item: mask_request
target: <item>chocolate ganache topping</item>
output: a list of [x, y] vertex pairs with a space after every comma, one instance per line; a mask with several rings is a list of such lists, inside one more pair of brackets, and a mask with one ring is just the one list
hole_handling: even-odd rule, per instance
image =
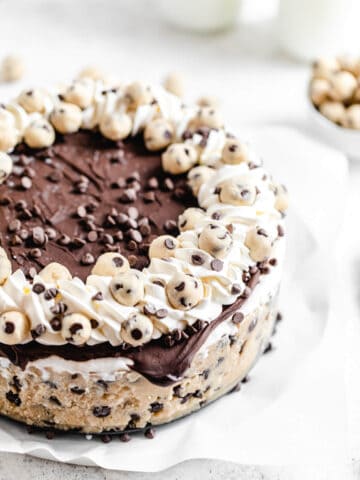
[[38, 151], [30, 149], [24, 145], [19, 145], [12, 156], [15, 162], [12, 174], [0, 188], [0, 232], [1, 246], [8, 251], [14, 270], [20, 267], [29, 278], [50, 262], [59, 262], [68, 268], [73, 275], [85, 279], [99, 255], [106, 251], [120, 252], [127, 257], [131, 266], [140, 270], [148, 265], [148, 248], [151, 241], [163, 233], [178, 234], [176, 218], [187, 207], [196, 205], [196, 201], [186, 184], [186, 177], [167, 174], [161, 169], [161, 154], [147, 151], [140, 136], [123, 141], [112, 142], [93, 132], [80, 131], [76, 133], [58, 137], [56, 143], [49, 148]]

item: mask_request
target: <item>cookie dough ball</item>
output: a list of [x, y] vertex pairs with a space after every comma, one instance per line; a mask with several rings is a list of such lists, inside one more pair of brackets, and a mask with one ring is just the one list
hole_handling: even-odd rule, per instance
[[89, 78], [83, 78], [75, 81], [67, 88], [63, 95], [65, 101], [69, 103], [74, 104], [83, 109], [84, 109], [90, 106], [93, 100], [94, 96], [94, 81]]
[[3, 285], [12, 273], [12, 268], [11, 263], [4, 249], [0, 247], [0, 285]]
[[170, 145], [166, 151], [162, 155], [162, 164], [163, 170], [172, 174], [175, 175], [181, 174], [186, 172], [196, 163], [197, 159], [197, 152], [195, 147], [191, 145], [184, 143], [175, 143]]
[[17, 311], [8, 311], [0, 314], [0, 342], [8, 345], [12, 345], [19, 344], [25, 341], [28, 335], [29, 331], [29, 322], [27, 316], [21, 312]]
[[222, 153], [222, 159], [224, 163], [234, 165], [239, 164], [243, 162], [249, 162], [250, 154], [249, 149], [246, 144], [242, 143], [236, 138], [231, 138], [226, 140]]
[[194, 195], [198, 195], [201, 186], [212, 178], [216, 172], [215, 170], [209, 167], [205, 166], [197, 166], [192, 168], [188, 174], [188, 183], [191, 188]]
[[125, 92], [125, 97], [131, 109], [135, 109], [141, 105], [148, 104], [152, 102], [153, 98], [149, 87], [139, 82], [133, 82], [126, 87]]
[[178, 220], [178, 224], [180, 231], [184, 231], [196, 229], [199, 225], [205, 218], [205, 212], [198, 208], [188, 208], [179, 216]]
[[50, 117], [50, 121], [57, 131], [63, 134], [73, 133], [79, 130], [82, 122], [82, 114], [81, 110], [78, 106], [68, 103], [63, 102], [59, 106], [55, 107]]
[[92, 329], [90, 319], [84, 315], [80, 313], [73, 313], [63, 316], [62, 323], [61, 334], [64, 340], [75, 345], [82, 345], [86, 343], [90, 338]]
[[336, 101], [344, 101], [352, 97], [357, 87], [357, 82], [355, 77], [351, 73], [344, 71], [340, 71], [333, 74], [330, 78], [330, 91], [329, 93], [332, 99]]
[[49, 99], [48, 95], [41, 89], [36, 88], [32, 89], [25, 90], [20, 94], [17, 100], [21, 107], [28, 113], [32, 113], [36, 112], [43, 113], [46, 111], [47, 104]]
[[248, 184], [240, 178], [231, 178], [224, 181], [219, 185], [220, 190], [219, 197], [221, 202], [233, 205], [245, 206], [249, 206], [254, 204], [256, 197], [256, 190], [255, 186]]
[[12, 82], [20, 80], [23, 76], [25, 72], [25, 66], [23, 60], [20, 56], [14, 55], [9, 55], [3, 59], [1, 66], [1, 79], [6, 82]]
[[142, 273], [140, 271], [133, 269], [118, 274], [112, 278], [110, 285], [110, 290], [115, 300], [119, 303], [128, 306], [133, 306], [140, 302], [144, 297], [144, 282]]
[[360, 105], [358, 104], [354, 104], [346, 109], [345, 115], [344, 126], [348, 128], [359, 130], [360, 130]]
[[197, 128], [200, 127], [207, 127], [213, 129], [218, 129], [222, 127], [224, 123], [223, 118], [221, 114], [217, 109], [210, 107], [203, 107], [199, 109], [199, 110], [196, 116], [193, 120], [191, 124]]
[[155, 151], [160, 150], [167, 147], [172, 141], [174, 134], [174, 128], [170, 122], [163, 118], [157, 118], [157, 119], [150, 121], [145, 128], [144, 133], [144, 137], [146, 148], [151, 151]]
[[104, 81], [106, 80], [106, 76], [103, 71], [99, 68], [95, 66], [90, 65], [82, 69], [79, 73], [77, 77], [79, 79], [91, 79], [95, 81], [99, 81], [103, 80]]
[[149, 255], [150, 259], [153, 258], [169, 258], [174, 256], [175, 250], [179, 244], [176, 238], [169, 235], [162, 235], [152, 241], [149, 248]]
[[33, 121], [30, 124], [26, 129], [24, 133], [24, 140], [27, 145], [32, 148], [43, 148], [48, 147], [54, 143], [55, 139], [55, 132], [51, 124], [49, 124], [45, 119], [41, 118]]
[[199, 239], [199, 248], [207, 252], [216, 258], [222, 259], [226, 256], [230, 249], [232, 245], [232, 237], [229, 231], [224, 226], [213, 224], [209, 224], [204, 228], [200, 234]]
[[135, 347], [141, 345], [150, 341], [152, 337], [153, 329], [153, 325], [150, 319], [146, 316], [142, 314], [138, 313], [133, 315], [129, 318], [122, 324], [121, 335], [123, 340], [127, 343]]
[[353, 74], [353, 75], [358, 76], [360, 75], [360, 59], [352, 56], [345, 55], [338, 58], [338, 60], [340, 64], [341, 69], [348, 71]]
[[253, 260], [257, 262], [261, 262], [265, 260], [271, 256], [273, 247], [273, 241], [270, 235], [267, 231], [262, 228], [258, 227], [252, 227], [247, 233], [245, 239], [245, 245], [248, 247], [250, 256]]
[[208, 107], [214, 109], [215, 109], [219, 108], [220, 104], [220, 102], [218, 98], [214, 96], [208, 95], [200, 97], [197, 101], [197, 105], [198, 105], [201, 107]]
[[13, 162], [11, 157], [7, 154], [3, 152], [0, 152], [0, 184], [1, 184], [7, 179], [11, 172], [13, 167]]
[[184, 94], [184, 79], [182, 75], [180, 73], [176, 72], [170, 72], [165, 78], [163, 84], [165, 89], [169, 92], [181, 98]]
[[329, 120], [335, 123], [339, 124], [343, 124], [345, 120], [345, 108], [343, 104], [339, 102], [334, 102], [328, 101], [321, 104], [319, 109], [322, 114], [323, 115]]
[[202, 299], [204, 294], [202, 282], [191, 275], [180, 272], [177, 272], [166, 285], [166, 292], [169, 303], [175, 308], [181, 310], [189, 310], [197, 305]]
[[55, 262], [51, 262], [39, 272], [40, 278], [46, 283], [53, 284], [57, 285], [59, 281], [64, 280], [70, 280], [72, 277], [70, 271], [63, 265], [59, 263]]
[[288, 192], [285, 186], [281, 184], [277, 184], [276, 186], [275, 184], [275, 207], [278, 211], [283, 212], [284, 212], [288, 209], [289, 203], [289, 199]]
[[100, 122], [99, 128], [104, 137], [114, 141], [120, 140], [124, 139], [130, 135], [132, 128], [132, 123], [131, 119], [129, 115], [125, 113], [119, 113], [117, 114], [110, 114], [103, 117]]
[[18, 141], [18, 133], [16, 129], [13, 125], [7, 124], [0, 124], [0, 151], [5, 152], [12, 150], [16, 145]]
[[316, 78], [322, 78], [326, 79], [330, 77], [336, 71], [340, 70], [340, 64], [336, 57], [324, 57], [315, 61], [313, 65], [313, 76]]
[[108, 252], [99, 256], [93, 268], [92, 269], [91, 273], [95, 275], [106, 276], [112, 276], [128, 271], [130, 268], [128, 260], [125, 257], [118, 253], [112, 252]]
[[328, 80], [319, 78], [318, 78], [311, 80], [310, 89], [310, 96], [312, 103], [316, 106], [318, 106], [329, 98], [330, 88], [330, 84]]

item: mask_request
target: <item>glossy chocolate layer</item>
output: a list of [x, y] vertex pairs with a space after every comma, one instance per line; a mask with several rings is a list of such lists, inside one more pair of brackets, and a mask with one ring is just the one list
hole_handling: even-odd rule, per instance
[[34, 152], [22, 144], [17, 148], [13, 156], [15, 163], [13, 172], [5, 184], [0, 186], [0, 244], [9, 252], [14, 270], [20, 267], [29, 278], [50, 262], [58, 262], [66, 266], [73, 275], [85, 279], [98, 255], [106, 251], [119, 251], [129, 258], [131, 266], [141, 269], [148, 264], [147, 247], [154, 237], [166, 233], [177, 234], [176, 219], [186, 207], [196, 205], [196, 200], [187, 188], [185, 176], [171, 177], [161, 170], [161, 155], [146, 151], [141, 137], [130, 138], [124, 142], [113, 143], [94, 133], [84, 131], [58, 138], [56, 143], [48, 149]]

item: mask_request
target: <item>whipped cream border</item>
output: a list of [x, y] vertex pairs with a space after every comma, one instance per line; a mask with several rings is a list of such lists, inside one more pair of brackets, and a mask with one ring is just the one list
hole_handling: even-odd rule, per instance
[[[247, 231], [254, 225], [264, 228], [276, 239], [274, 253], [283, 249], [284, 239], [278, 236], [277, 229], [284, 221], [275, 207], [274, 183], [255, 153], [251, 151], [251, 163], [258, 168], [250, 168], [248, 163], [227, 166], [222, 162], [221, 155], [226, 139], [225, 128], [216, 130], [211, 130], [205, 146], [201, 150], [199, 164], [210, 166], [216, 170], [216, 174], [202, 185], [197, 196], [199, 205], [204, 211], [203, 219], [197, 223], [196, 229], [182, 232], [177, 237], [179, 244], [174, 257], [169, 259], [152, 258], [148, 268], [144, 269], [145, 296], [140, 305], [129, 307], [119, 304], [112, 296], [108, 287], [112, 277], [89, 275], [85, 282], [75, 277], [70, 280], [60, 280], [56, 285], [46, 283], [37, 275], [32, 282], [27, 280], [20, 269], [16, 270], [0, 289], [0, 312], [15, 309], [23, 311], [30, 320], [30, 330], [35, 329], [40, 324], [46, 327], [46, 332], [35, 340], [39, 343], [49, 345], [59, 345], [67, 343], [59, 332], [53, 331], [50, 322], [54, 315], [50, 309], [60, 300], [68, 305], [67, 313], [79, 312], [98, 322], [99, 326], [93, 330], [87, 344], [94, 345], [107, 341], [114, 346], [122, 344], [121, 325], [131, 314], [142, 311], [142, 305], [149, 303], [160, 309], [165, 308], [169, 314], [163, 319], [152, 319], [154, 324], [153, 340], [176, 329], [182, 330], [199, 319], [211, 322], [221, 313], [223, 305], [233, 304], [238, 296], [231, 293], [231, 287], [235, 283], [244, 289], [243, 273], [256, 264], [251, 258], [244, 242]], [[176, 137], [179, 142], [191, 119], [198, 113], [195, 106], [184, 106], [179, 99], [158, 86], [151, 86], [151, 92], [156, 100], [155, 104], [139, 106], [133, 114], [133, 127], [131, 135], [136, 135], [159, 113], [173, 125]], [[204, 297], [198, 305], [187, 311], [174, 309], [169, 303], [164, 288], [153, 282], [159, 280], [165, 283], [178, 271], [191, 274], [201, 280], [204, 286]], [[202, 229], [210, 223], [226, 226], [232, 224], [232, 246], [223, 261], [223, 269], [219, 272], [211, 270], [210, 263], [213, 257], [198, 247], [198, 237]], [[82, 128], [93, 129], [99, 124], [103, 115], [116, 114], [124, 108], [121, 99], [124, 94], [124, 89], [107, 89], [104, 94], [104, 83], [96, 81], [94, 85], [94, 99], [92, 105], [82, 111], [83, 119]], [[254, 204], [250, 206], [237, 206], [221, 203], [214, 192], [216, 185], [222, 181], [236, 177], [241, 177], [256, 188], [258, 193]], [[49, 92], [45, 112], [28, 114], [14, 101], [4, 106], [12, 117], [20, 142], [24, 131], [31, 121], [42, 116], [47, 118], [59, 101], [58, 92]], [[43, 283], [46, 289], [56, 287], [59, 295], [50, 301], [32, 291], [33, 283]], [[200, 251], [206, 262], [200, 266], [193, 265], [190, 257]], [[199, 148], [203, 137], [195, 133], [187, 142]], [[104, 300], [98, 301], [92, 298], [100, 290]], [[271, 273], [268, 278], [274, 277], [273, 283], [278, 283], [277, 276]], [[220, 213], [220, 220], [214, 220], [214, 212]], [[29, 333], [23, 344], [33, 340]]]

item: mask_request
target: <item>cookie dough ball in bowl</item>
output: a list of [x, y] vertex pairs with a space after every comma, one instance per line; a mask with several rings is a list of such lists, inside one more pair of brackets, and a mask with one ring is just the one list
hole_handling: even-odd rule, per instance
[[204, 292], [203, 290], [203, 286], [200, 280], [191, 275], [180, 272], [178, 272], [170, 279], [166, 286], [166, 292], [168, 300], [172, 307], [181, 310], [189, 310], [197, 305], [202, 300]]
[[13, 310], [5, 312], [0, 315], [0, 342], [9, 345], [15, 345], [24, 342], [27, 337], [29, 333], [30, 327], [29, 321], [25, 314], [19, 311]]
[[31, 122], [24, 132], [24, 140], [27, 145], [32, 148], [36, 149], [48, 147], [54, 143], [55, 139], [55, 132], [53, 128], [45, 119], [40, 118]]
[[347, 108], [345, 112], [344, 122], [344, 126], [351, 129], [360, 130], [360, 105], [358, 104], [354, 104]]
[[200, 189], [203, 184], [207, 182], [213, 177], [216, 172], [213, 168], [208, 167], [204, 165], [200, 165], [193, 168], [189, 171], [188, 176], [188, 183], [192, 190], [194, 195], [198, 195]]
[[122, 325], [121, 332], [122, 339], [127, 343], [135, 347], [139, 346], [150, 341], [152, 337], [153, 329], [153, 325], [150, 319], [146, 316], [139, 313], [131, 315]]
[[178, 175], [186, 172], [190, 170], [195, 164], [197, 160], [197, 151], [195, 147], [191, 145], [184, 143], [175, 143], [170, 145], [166, 151], [162, 155], [162, 164], [163, 170], [170, 173], [174, 175]]
[[273, 239], [271, 235], [263, 228], [257, 226], [252, 228], [247, 232], [245, 240], [245, 245], [248, 247], [250, 256], [253, 260], [257, 262], [261, 262], [269, 258], [273, 250]]
[[322, 115], [332, 122], [340, 125], [344, 123], [345, 119], [345, 107], [341, 102], [327, 101], [320, 105], [319, 109]]
[[310, 84], [310, 89], [309, 93], [312, 101], [315, 106], [319, 106], [320, 105], [327, 100], [329, 100], [330, 94], [330, 84], [327, 79], [319, 78], [314, 78]]
[[333, 57], [324, 57], [317, 60], [313, 63], [313, 77], [318, 78], [328, 79], [331, 75], [340, 70], [340, 63], [337, 58]]
[[151, 151], [156, 151], [161, 150], [167, 147], [171, 142], [173, 138], [174, 132], [174, 128], [170, 122], [163, 118], [158, 118], [149, 122], [145, 128], [144, 133], [144, 138], [145, 144], [147, 149]]
[[88, 317], [80, 313], [72, 313], [67, 315], [62, 319], [61, 334], [64, 340], [75, 345], [82, 345], [86, 343], [89, 339], [91, 335], [91, 329], [92, 331], [91, 323]]
[[102, 134], [107, 138], [111, 140], [116, 141], [124, 139], [130, 135], [132, 128], [132, 123], [131, 119], [129, 115], [125, 113], [119, 113], [115, 114], [110, 114], [103, 117], [100, 122], [99, 128]]
[[232, 245], [232, 237], [230, 233], [226, 227], [220, 225], [214, 224], [208, 224], [202, 231], [199, 236], [199, 248], [207, 252], [216, 258], [222, 259], [226, 256], [230, 249]]
[[112, 295], [117, 302], [123, 305], [130, 306], [134, 306], [140, 302], [144, 297], [144, 282], [143, 275], [140, 271], [133, 269], [118, 274], [113, 277], [110, 284], [110, 290]]
[[254, 204], [256, 199], [256, 195], [257, 195], [255, 186], [248, 184], [245, 179], [239, 178], [231, 178], [221, 182], [218, 186], [219, 190], [219, 198], [221, 202], [232, 205], [245, 206], [250, 206]]
[[336, 101], [344, 101], [352, 97], [357, 87], [357, 81], [355, 77], [351, 73], [344, 71], [340, 71], [333, 74], [330, 78], [330, 89], [329, 94], [332, 99]]
[[113, 276], [122, 273], [127, 272], [130, 268], [128, 260], [123, 256], [119, 253], [113, 252], [107, 252], [99, 256], [91, 272], [92, 274], [102, 276]]
[[57, 106], [56, 106], [50, 116], [50, 120], [55, 129], [59, 132], [63, 134], [72, 133], [76, 132], [80, 129], [82, 121], [82, 116], [81, 109], [76, 105], [64, 102]]
[[162, 235], [153, 240], [149, 248], [149, 255], [150, 259], [155, 258], [168, 258], [173, 257], [175, 253], [175, 249], [178, 247], [179, 243], [176, 238], [169, 235]]
[[199, 225], [205, 218], [205, 212], [201, 209], [192, 207], [187, 209], [179, 216], [178, 220], [178, 224], [180, 231], [184, 231], [196, 229]]

